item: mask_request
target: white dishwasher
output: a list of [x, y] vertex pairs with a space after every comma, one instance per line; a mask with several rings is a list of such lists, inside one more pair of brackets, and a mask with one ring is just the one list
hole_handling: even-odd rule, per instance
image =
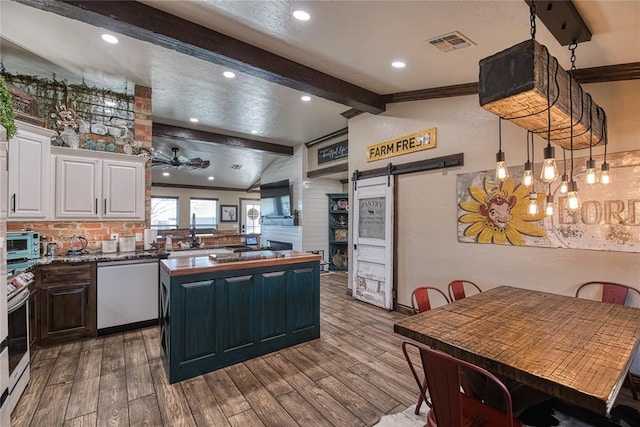
[[97, 329], [101, 329], [133, 324], [141, 322], [157, 320], [159, 308], [158, 298], [159, 280], [159, 264], [157, 259], [146, 259], [142, 260], [134, 260], [103, 262], [97, 263]]

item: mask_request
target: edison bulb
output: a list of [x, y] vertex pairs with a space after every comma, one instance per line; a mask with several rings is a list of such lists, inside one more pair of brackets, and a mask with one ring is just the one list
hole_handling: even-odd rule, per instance
[[563, 174], [561, 179], [561, 183], [559, 188], [559, 192], [562, 194], [567, 194], [569, 189], [569, 183], [567, 174]]
[[545, 211], [546, 216], [552, 216], [554, 213], [554, 200], [553, 196], [550, 194], [546, 196]]
[[496, 165], [495, 176], [497, 181], [502, 181], [509, 176], [508, 170], [505, 163], [505, 159], [504, 152], [500, 151], [496, 154]]
[[572, 211], [574, 211], [580, 208], [581, 203], [578, 194], [578, 190], [577, 185], [575, 181], [571, 181], [570, 190], [568, 193], [568, 209]]
[[606, 185], [610, 183], [609, 166], [608, 162], [604, 162], [601, 167], [601, 180], [600, 180], [602, 184]]
[[529, 193], [529, 197], [528, 212], [531, 215], [536, 215], [538, 212], [537, 193]]
[[526, 162], [524, 168], [525, 168], [522, 179], [522, 184], [527, 187], [531, 186], [533, 183], [533, 174], [531, 162]]
[[592, 159], [591, 159], [587, 161], [586, 183], [590, 185], [595, 184], [596, 180], [596, 165], [594, 160]]
[[555, 181], [559, 177], [558, 169], [556, 164], [555, 155], [555, 149], [549, 144], [544, 150], [544, 160], [540, 178], [543, 182], [548, 183]]

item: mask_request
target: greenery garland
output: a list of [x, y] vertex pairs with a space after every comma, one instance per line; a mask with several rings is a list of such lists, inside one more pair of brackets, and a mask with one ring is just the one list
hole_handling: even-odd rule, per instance
[[11, 139], [18, 132], [15, 124], [15, 113], [12, 101], [12, 97], [7, 89], [5, 79], [0, 74], [0, 123], [6, 130], [6, 135], [7, 139]]

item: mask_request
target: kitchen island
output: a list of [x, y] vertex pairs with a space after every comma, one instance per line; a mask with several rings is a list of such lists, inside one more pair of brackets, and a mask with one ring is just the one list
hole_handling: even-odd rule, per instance
[[160, 286], [162, 304], [161, 323], [161, 343], [164, 363], [169, 381], [173, 383], [320, 337], [319, 292], [319, 255], [293, 251], [256, 251], [242, 253], [173, 258], [161, 261]]

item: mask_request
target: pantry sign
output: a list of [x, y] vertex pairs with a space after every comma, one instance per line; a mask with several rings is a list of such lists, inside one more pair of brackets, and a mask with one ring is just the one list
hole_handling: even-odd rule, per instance
[[376, 144], [367, 147], [367, 162], [371, 162], [397, 156], [434, 148], [436, 147], [436, 127]]

